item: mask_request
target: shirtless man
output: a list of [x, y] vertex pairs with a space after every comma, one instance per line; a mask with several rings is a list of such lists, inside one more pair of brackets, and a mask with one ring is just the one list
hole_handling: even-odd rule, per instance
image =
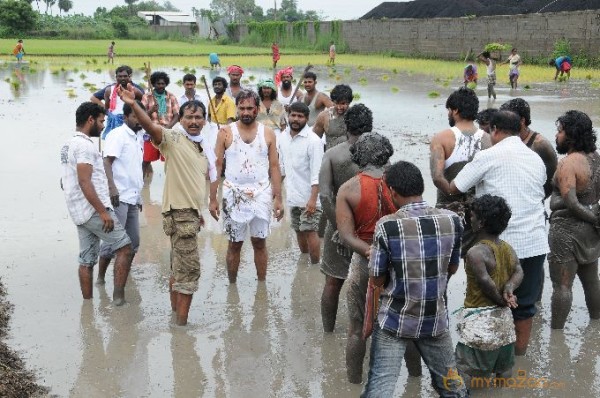
[[334, 86], [331, 92], [331, 99], [335, 105], [330, 108], [326, 109], [319, 114], [313, 128], [314, 132], [321, 137], [325, 134], [326, 151], [347, 139], [346, 128], [344, 121], [344, 116], [350, 105], [353, 99], [353, 93], [351, 87], [344, 84]]
[[557, 119], [556, 149], [558, 153], [566, 156], [560, 160], [553, 183], [554, 187], [550, 203], [551, 210], [549, 238], [550, 252], [548, 258], [553, 290], [551, 305], [551, 329], [563, 329], [572, 305], [572, 285], [577, 274], [583, 287], [586, 305], [591, 319], [600, 319], [600, 282], [598, 276], [598, 259], [600, 255], [600, 241], [598, 234], [600, 223], [598, 208], [600, 197], [600, 156], [596, 149], [596, 135], [589, 117], [585, 113], [573, 110], [567, 112]]
[[490, 136], [475, 125], [474, 121], [477, 116], [479, 101], [474, 91], [466, 88], [461, 88], [449, 96], [446, 102], [450, 127], [434, 135], [430, 144], [430, 166], [431, 174], [434, 184], [438, 189], [437, 202], [436, 207], [450, 209], [462, 216], [465, 224], [465, 230], [463, 235], [462, 256], [466, 253], [471, 246], [473, 237], [465, 207], [467, 200], [472, 196], [472, 192], [454, 195], [448, 195], [444, 193], [450, 183], [466, 164], [472, 160], [476, 153], [491, 146]]
[[304, 74], [303, 86], [306, 92], [302, 98], [304, 104], [308, 106], [309, 110], [309, 117], [307, 125], [311, 127], [314, 125], [319, 114], [321, 112], [326, 108], [332, 107], [334, 105], [330, 98], [325, 94], [316, 90], [317, 78], [315, 73], [309, 71]]
[[521, 139], [526, 145], [540, 156], [543, 161], [546, 168], [547, 179], [544, 185], [545, 198], [548, 198], [552, 192], [552, 179], [556, 170], [558, 161], [556, 153], [549, 140], [543, 137], [540, 133], [533, 131], [529, 128], [531, 121], [529, 104], [523, 98], [515, 98], [501, 105], [500, 110], [508, 110], [517, 114], [520, 118], [520, 128], [519, 135]]
[[[336, 196], [340, 186], [353, 177], [360, 171], [359, 166], [353, 162], [350, 149], [362, 134], [372, 130], [372, 111], [363, 104], [358, 104], [348, 109], [343, 118], [347, 132], [348, 140], [325, 152], [319, 174], [319, 191], [323, 212], [323, 217], [329, 221], [325, 233], [323, 254], [321, 264], [321, 271], [325, 276], [325, 283], [321, 299], [321, 311], [323, 327], [325, 332], [333, 332], [336, 320], [340, 292], [348, 273], [352, 252], [340, 244], [338, 235], [335, 210]], [[339, 249], [343, 254], [338, 253]]]
[[[369, 276], [367, 256], [371, 245], [376, 222], [383, 216], [395, 212], [396, 208], [391, 199], [390, 191], [383, 179], [384, 170], [393, 152], [393, 147], [387, 138], [375, 133], [364, 133], [350, 149], [352, 161], [360, 168], [361, 172], [346, 182], [339, 188], [336, 203], [336, 219], [341, 242], [355, 252], [352, 257], [347, 296], [348, 311], [350, 319], [346, 352], [346, 367], [349, 383], [362, 383], [362, 368], [366, 347], [366, 341], [362, 339], [363, 322], [368, 280]], [[363, 192], [368, 193], [367, 197], [363, 197]]]
[[227, 72], [230, 79], [229, 83], [229, 87], [227, 89], [227, 94], [235, 100], [240, 91], [244, 89], [243, 88], [240, 82], [242, 74], [243, 76], [244, 70], [240, 66], [236, 65], [232, 65], [227, 68]]
[[[224, 157], [227, 163], [223, 185], [223, 206], [224, 228], [229, 237], [229, 241], [226, 260], [229, 283], [236, 283], [241, 251], [248, 229], [250, 234], [258, 280], [263, 282], [266, 278], [268, 255], [266, 244], [266, 239], [270, 231], [271, 207], [277, 220], [281, 220], [283, 213], [281, 197], [281, 177], [275, 137], [273, 130], [256, 121], [259, 103], [259, 96], [251, 90], [243, 90], [237, 95], [236, 104], [240, 120], [224, 127], [219, 131], [215, 150], [217, 175], [221, 175]], [[220, 180], [216, 179], [210, 186], [210, 213], [215, 220], [219, 220], [219, 207], [217, 201], [217, 193]]]
[[488, 99], [493, 96], [494, 101], [496, 98], [496, 93], [494, 87], [496, 84], [496, 60], [493, 59], [489, 51], [485, 51], [478, 55], [478, 59], [486, 64], [487, 78], [487, 85]]

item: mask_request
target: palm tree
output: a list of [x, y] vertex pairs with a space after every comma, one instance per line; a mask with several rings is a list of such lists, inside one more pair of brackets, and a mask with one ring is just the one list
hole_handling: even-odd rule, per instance
[[46, 5], [46, 8], [45, 13], [48, 14], [48, 10], [53, 6], [56, 4], [56, 0], [43, 0]]
[[70, 0], [58, 0], [58, 4], [59, 12], [60, 14], [63, 10], [66, 14], [73, 6], [73, 2]]
[[139, 0], [124, 0], [127, 5], [128, 5], [130, 14], [133, 15], [133, 7], [134, 3], [138, 1]]

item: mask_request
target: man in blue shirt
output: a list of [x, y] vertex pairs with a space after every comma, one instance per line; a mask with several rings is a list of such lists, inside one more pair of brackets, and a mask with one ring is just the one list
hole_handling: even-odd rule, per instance
[[371, 348], [370, 368], [366, 385], [362, 397], [391, 397], [402, 365], [402, 358], [408, 342], [413, 341], [417, 346], [430, 371], [435, 390], [441, 397], [464, 397], [468, 395], [464, 384], [457, 373], [452, 342], [449, 331], [447, 305], [444, 297], [448, 278], [458, 268], [463, 228], [459, 216], [450, 211], [431, 207], [423, 200], [424, 182], [420, 170], [412, 163], [400, 161], [388, 168], [385, 178], [395, 205], [399, 208], [397, 212], [381, 218], [376, 225], [369, 265], [369, 288], [381, 287], [380, 303]]
[[561, 56], [554, 59], [549, 59], [549, 65], [555, 67], [556, 71], [554, 79], [556, 81], [560, 72], [561, 79], [565, 72], [568, 80], [570, 77], [570, 71], [572, 68], [572, 60], [570, 56]]

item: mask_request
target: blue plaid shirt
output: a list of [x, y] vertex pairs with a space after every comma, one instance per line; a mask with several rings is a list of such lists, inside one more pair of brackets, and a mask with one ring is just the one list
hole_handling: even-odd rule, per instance
[[380, 219], [375, 230], [369, 265], [370, 275], [375, 277], [388, 276], [381, 298], [381, 304], [378, 315], [378, 322], [380, 327], [399, 337], [407, 338], [435, 337], [448, 332], [448, 315], [444, 295], [446, 290], [448, 275], [448, 264], [459, 264], [462, 233], [463, 229], [460, 217], [451, 211], [429, 207], [425, 201], [405, 205], [396, 212]]

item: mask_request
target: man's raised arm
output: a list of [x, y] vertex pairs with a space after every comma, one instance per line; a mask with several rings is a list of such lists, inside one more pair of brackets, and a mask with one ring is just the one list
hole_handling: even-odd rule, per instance
[[128, 83], [127, 90], [123, 90], [121, 86], [117, 86], [117, 92], [121, 99], [127, 104], [131, 106], [140, 124], [143, 128], [151, 137], [153, 142], [158, 146], [162, 141], [163, 127], [153, 122], [148, 115], [145, 110], [140, 107], [136, 100], [136, 95], [132, 85]]

